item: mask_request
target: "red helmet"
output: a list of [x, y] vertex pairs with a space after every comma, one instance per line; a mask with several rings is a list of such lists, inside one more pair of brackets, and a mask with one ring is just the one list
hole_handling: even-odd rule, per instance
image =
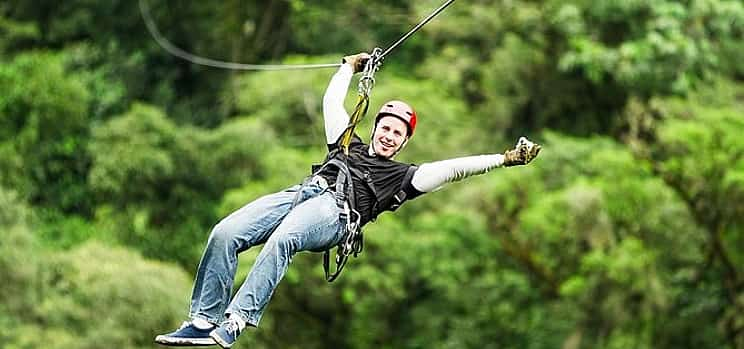
[[394, 116], [402, 120], [408, 127], [408, 137], [412, 136], [416, 127], [417, 119], [415, 111], [407, 104], [401, 101], [389, 101], [382, 106], [376, 117], [375, 126], [381, 117], [388, 116]]

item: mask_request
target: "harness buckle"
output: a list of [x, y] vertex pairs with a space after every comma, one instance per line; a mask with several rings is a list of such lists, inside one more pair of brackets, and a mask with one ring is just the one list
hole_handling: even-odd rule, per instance
[[317, 175], [313, 176], [312, 176], [308, 184], [313, 185], [315, 185], [323, 189], [325, 189], [329, 187], [328, 183], [327, 183], [326, 179], [321, 176]]
[[357, 252], [355, 247], [358, 245], [357, 241], [360, 235], [361, 219], [359, 212], [353, 209], [345, 201], [342, 216], [346, 221], [345, 227], [346, 231], [343, 239], [339, 246], [338, 254], [341, 255], [346, 256]]

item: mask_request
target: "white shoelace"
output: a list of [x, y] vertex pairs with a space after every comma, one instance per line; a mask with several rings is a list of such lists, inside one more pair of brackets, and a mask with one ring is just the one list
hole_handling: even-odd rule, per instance
[[228, 333], [229, 334], [234, 337], [237, 337], [241, 330], [239, 322], [237, 320], [229, 319], [226, 324], [225, 328]]

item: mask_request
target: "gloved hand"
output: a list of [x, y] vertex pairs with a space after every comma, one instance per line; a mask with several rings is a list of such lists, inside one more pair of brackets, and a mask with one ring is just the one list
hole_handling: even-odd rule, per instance
[[504, 166], [526, 165], [536, 157], [541, 149], [540, 145], [532, 142], [524, 137], [520, 137], [514, 149], [505, 151], [504, 154]]
[[357, 73], [363, 71], [366, 64], [370, 57], [368, 53], [363, 52], [358, 54], [346, 56], [342, 59], [342, 63], [347, 63], [351, 65], [354, 73]]

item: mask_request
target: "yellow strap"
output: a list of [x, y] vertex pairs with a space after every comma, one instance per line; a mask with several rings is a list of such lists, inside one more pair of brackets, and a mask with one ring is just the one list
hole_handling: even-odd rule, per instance
[[369, 96], [365, 94], [360, 94], [355, 108], [350, 118], [349, 124], [343, 134], [341, 138], [340, 145], [347, 156], [349, 153], [349, 146], [355, 129], [357, 125], [367, 113], [369, 102]]

